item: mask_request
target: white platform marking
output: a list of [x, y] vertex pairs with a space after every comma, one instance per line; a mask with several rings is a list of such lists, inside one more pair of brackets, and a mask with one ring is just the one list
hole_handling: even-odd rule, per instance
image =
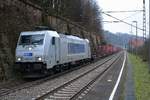
[[121, 70], [119, 74], [119, 76], [114, 88], [109, 98], [109, 100], [113, 100], [115, 94], [119, 84], [123, 71], [125, 65], [126, 59], [126, 53], [125, 51], [124, 58], [124, 59]]

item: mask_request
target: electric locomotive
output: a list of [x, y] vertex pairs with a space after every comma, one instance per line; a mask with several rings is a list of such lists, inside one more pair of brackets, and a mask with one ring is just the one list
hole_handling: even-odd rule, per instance
[[60, 70], [65, 66], [75, 62], [87, 60], [91, 59], [91, 50], [88, 39], [83, 39], [76, 36], [69, 35], [59, 34], [55, 31], [49, 30], [42, 30], [38, 31], [34, 31], [22, 32], [21, 33], [19, 37], [16, 49], [16, 65], [20, 72], [26, 75], [35, 75], [39, 74], [44, 75], [48, 73], [50, 71], [55, 71]]

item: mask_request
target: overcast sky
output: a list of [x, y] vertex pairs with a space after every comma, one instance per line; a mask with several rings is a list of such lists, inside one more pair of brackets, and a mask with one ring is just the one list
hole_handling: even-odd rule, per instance
[[[100, 7], [102, 11], [125, 11], [138, 10], [142, 10], [143, 8], [143, 0], [97, 0]], [[133, 13], [129, 12], [131, 13], [108, 13], [111, 15], [117, 18], [125, 21], [131, 24], [135, 25], [136, 24], [132, 22], [134, 21], [137, 21], [138, 23], [138, 27], [141, 28], [143, 27], [143, 13], [141, 12], [131, 12]], [[109, 23], [103, 22], [103, 26], [104, 30], [108, 30], [115, 33], [117, 32], [130, 33], [131, 33], [131, 26], [128, 25], [123, 23]], [[102, 14], [103, 20], [104, 21], [113, 21], [116, 20], [106, 15]], [[146, 2], [147, 18], [147, 27], [148, 25], [148, 1], [150, 0], [145, 0]], [[142, 31], [138, 30], [138, 35], [142, 35]], [[135, 34], [135, 28], [133, 28], [133, 33], [131, 34]], [[148, 26], [147, 29], [148, 31]]]

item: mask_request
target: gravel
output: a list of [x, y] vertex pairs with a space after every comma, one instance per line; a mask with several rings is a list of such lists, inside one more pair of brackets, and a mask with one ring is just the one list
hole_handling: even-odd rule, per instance
[[0, 97], [1, 100], [33, 100], [33, 99], [38, 97], [50, 91], [63, 84], [69, 80], [75, 77], [88, 70], [91, 69], [91, 68], [99, 63], [103, 62], [105, 59], [101, 60], [100, 60], [95, 63], [92, 64], [85, 67], [83, 67], [79, 69], [66, 74], [62, 76], [60, 76], [58, 77], [43, 83], [35, 86], [20, 90], [13, 93], [11, 93], [7, 95]]

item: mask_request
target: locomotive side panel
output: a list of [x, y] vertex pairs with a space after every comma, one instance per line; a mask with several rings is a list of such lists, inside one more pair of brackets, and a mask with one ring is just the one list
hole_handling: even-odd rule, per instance
[[89, 48], [90, 50], [89, 43], [87, 40], [83, 39], [73, 36], [67, 35], [69, 36], [60, 34], [60, 56], [62, 65], [64, 63], [65, 63], [77, 61], [84, 59], [90, 58], [91, 54]]
[[67, 42], [66, 38], [62, 37], [60, 37], [60, 60], [61, 64], [69, 62], [68, 61], [67, 55], [66, 57], [68, 51], [67, 48]]

